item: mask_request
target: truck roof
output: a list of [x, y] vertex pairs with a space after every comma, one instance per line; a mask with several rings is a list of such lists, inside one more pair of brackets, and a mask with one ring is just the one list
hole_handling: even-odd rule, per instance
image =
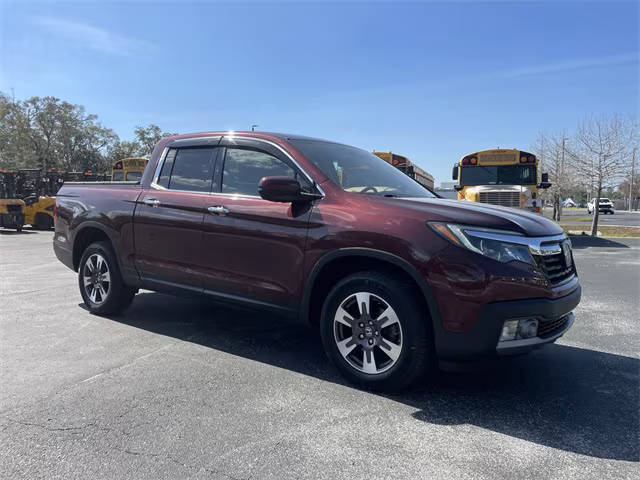
[[341, 143], [320, 138], [294, 134], [274, 132], [228, 130], [230, 131], [213, 131], [190, 133], [182, 134], [163, 138], [163, 140], [168, 141], [189, 138], [193, 138], [205, 136], [231, 136], [235, 135], [239, 136], [260, 138], [268, 140], [273, 140], [275, 139], [283, 141], [292, 140], [309, 140], [320, 141], [330, 143]]

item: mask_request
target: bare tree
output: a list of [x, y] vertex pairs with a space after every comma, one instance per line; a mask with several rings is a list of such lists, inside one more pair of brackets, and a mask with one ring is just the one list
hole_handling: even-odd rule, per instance
[[630, 159], [629, 150], [633, 137], [632, 121], [615, 115], [611, 116], [593, 116], [585, 118], [579, 126], [576, 135], [576, 144], [571, 153], [573, 164], [579, 174], [592, 180], [595, 197], [593, 212], [593, 220], [591, 230], [591, 235], [596, 237], [599, 217], [599, 200], [604, 188], [613, 187], [627, 171]]
[[533, 147], [533, 150], [540, 161], [541, 171], [549, 173], [549, 179], [552, 185], [545, 193], [544, 195], [551, 198], [553, 209], [553, 219], [558, 222], [561, 220], [562, 210], [562, 203], [564, 196], [575, 186], [576, 180], [573, 171], [570, 167], [570, 140], [564, 132], [559, 135], [546, 135], [540, 132]]

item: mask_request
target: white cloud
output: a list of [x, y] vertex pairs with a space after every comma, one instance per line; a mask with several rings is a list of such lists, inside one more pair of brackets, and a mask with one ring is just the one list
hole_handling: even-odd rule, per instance
[[101, 28], [86, 24], [50, 17], [35, 17], [34, 23], [48, 31], [48, 32], [57, 36], [73, 42], [82, 47], [87, 48], [103, 53], [117, 55], [124, 55], [128, 56], [148, 52], [154, 49], [154, 45], [149, 42], [142, 40], [117, 34]]
[[631, 52], [607, 56], [570, 60], [561, 62], [520, 67], [507, 70], [502, 70], [492, 73], [488, 73], [482, 76], [488, 79], [505, 78], [505, 79], [536, 75], [542, 75], [551, 73], [564, 72], [589, 68], [604, 67], [614, 65], [638, 62], [639, 58], [639, 52]]

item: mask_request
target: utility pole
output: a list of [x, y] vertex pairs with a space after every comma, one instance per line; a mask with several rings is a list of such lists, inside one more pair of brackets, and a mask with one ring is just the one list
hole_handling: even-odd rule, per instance
[[[563, 177], [564, 182], [564, 176], [566, 171], [565, 168], [565, 133], [563, 130], [562, 139], [561, 167], [560, 173]], [[562, 212], [562, 193], [563, 193], [561, 188], [559, 188], [558, 193], [559, 198], [558, 211], [558, 216], [557, 221], [559, 222], [561, 218]]]
[[634, 148], [632, 156], [631, 175], [629, 185], [629, 204], [628, 211], [632, 211], [633, 207], [633, 195], [634, 187], [635, 165], [636, 153], [637, 149], [635, 148]]

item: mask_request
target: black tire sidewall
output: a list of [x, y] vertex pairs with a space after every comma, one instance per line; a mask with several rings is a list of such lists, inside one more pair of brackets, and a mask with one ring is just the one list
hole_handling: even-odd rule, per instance
[[53, 226], [53, 222], [50, 216], [41, 212], [36, 214], [33, 227], [38, 230], [45, 230], [49, 229]]
[[[79, 264], [78, 275], [78, 281], [81, 294], [84, 302], [90, 312], [100, 315], [107, 315], [121, 312], [130, 302], [133, 296], [131, 289], [124, 284], [116, 258], [110, 245], [105, 242], [96, 242], [88, 246], [83, 253]], [[109, 269], [110, 279], [109, 291], [107, 296], [107, 300], [98, 305], [92, 302], [85, 290], [83, 282], [83, 273], [86, 261], [89, 257], [96, 253], [100, 254], [105, 260]]]
[[[419, 303], [408, 293], [412, 290], [392, 276], [374, 272], [364, 272], [352, 275], [339, 282], [330, 292], [324, 303], [321, 316], [320, 328], [324, 349], [330, 359], [342, 374], [349, 380], [367, 389], [394, 392], [406, 388], [426, 372], [431, 355], [430, 329], [426, 322], [430, 322], [428, 313], [419, 309]], [[394, 309], [400, 320], [403, 340], [403, 349], [397, 362], [387, 371], [374, 375], [366, 374], [355, 369], [342, 357], [335, 342], [333, 320], [338, 307], [350, 294], [365, 291], [379, 296]]]

